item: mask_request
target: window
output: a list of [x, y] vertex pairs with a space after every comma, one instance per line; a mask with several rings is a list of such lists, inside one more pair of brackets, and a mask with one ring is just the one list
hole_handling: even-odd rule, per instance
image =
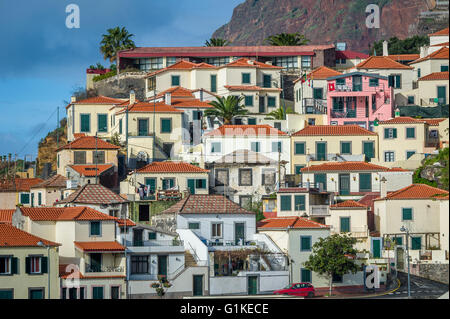
[[18, 258], [13, 257], [9, 256], [0, 256], [0, 275], [6, 275], [17, 274], [18, 266]]
[[419, 67], [417, 70], [417, 77], [420, 78], [421, 76], [421, 70]]
[[306, 210], [305, 201], [305, 195], [295, 195], [294, 198], [294, 210], [297, 211], [302, 211]]
[[314, 88], [313, 91], [313, 98], [316, 99], [323, 99], [323, 88]]
[[276, 98], [274, 97], [269, 96], [268, 99], [268, 107], [275, 107], [276, 105]]
[[132, 257], [131, 255], [131, 274], [145, 274], [149, 273], [149, 256], [146, 255], [142, 256], [137, 255], [133, 255]]
[[74, 164], [86, 164], [86, 151], [74, 151]]
[[93, 287], [92, 294], [92, 299], [104, 299], [104, 287]]
[[67, 288], [61, 288], [61, 299], [66, 299], [66, 296]]
[[308, 125], [315, 125], [315, 118], [308, 118]]
[[274, 122], [273, 125], [273, 127], [281, 131], [281, 122]]
[[247, 209], [251, 209], [252, 203], [252, 196], [250, 195], [240, 195], [239, 198], [239, 205], [244, 208]]
[[393, 241], [394, 241], [395, 244], [401, 246], [399, 245], [403, 245], [403, 238], [401, 237], [394, 237]]
[[300, 236], [300, 251], [311, 251], [312, 241], [312, 237], [310, 236]]
[[119, 134], [122, 134], [123, 133], [122, 126], [122, 119], [120, 119], [119, 122]]
[[81, 287], [79, 288], [80, 294], [80, 299], [85, 299], [85, 287]]
[[370, 141], [371, 142], [363, 142], [363, 152], [366, 158], [366, 159], [370, 160], [370, 159], [374, 158], [374, 142]]
[[161, 133], [171, 133], [172, 131], [172, 119], [168, 118], [170, 119], [161, 119]]
[[256, 125], [256, 118], [248, 118], [248, 125]]
[[97, 117], [97, 131], [100, 132], [107, 132], [108, 130], [107, 118], [107, 114], [98, 114]]
[[409, 221], [413, 220], [412, 209], [413, 208], [402, 208], [402, 221]]
[[230, 58], [228, 57], [216, 57], [212, 58], [208, 58], [206, 59], [206, 63], [216, 66], [221, 66], [229, 63], [230, 62]]
[[166, 57], [166, 65], [167, 67], [172, 65], [176, 63], [177, 62], [177, 58], [175, 57]]
[[384, 131], [384, 138], [387, 139], [392, 139], [397, 138], [397, 129], [395, 128], [385, 128]]
[[371, 192], [372, 190], [372, 186], [371, 173], [360, 173], [359, 176], [359, 191], [362, 192]]
[[[273, 65], [282, 67], [286, 69], [297, 69], [298, 67], [298, 61], [297, 56], [288, 56], [284, 57], [275, 57], [273, 60]], [[310, 61], [308, 56], [309, 64], [310, 66]], [[305, 67], [306, 65], [306, 60], [305, 62]]]
[[156, 240], [157, 238], [157, 233], [155, 232], [148, 232], [148, 240]]
[[212, 223], [211, 226], [212, 226], [211, 237], [214, 238], [222, 238], [222, 223]]
[[199, 230], [200, 228], [200, 223], [198, 222], [189, 222], [188, 225], [188, 229], [195, 230]]
[[120, 299], [120, 287], [118, 286], [112, 286], [111, 289], [111, 299]]
[[12, 289], [0, 289], [0, 300], [10, 299], [14, 299], [14, 290]]
[[101, 236], [101, 222], [97, 221], [91, 221], [90, 224], [90, 236]]
[[93, 164], [104, 164], [105, 162], [105, 151], [93, 151]]
[[36, 289], [32, 288], [34, 289], [29, 289], [29, 299], [44, 299], [44, 288], [38, 288]]
[[251, 150], [254, 152], [260, 152], [260, 142], [251, 142]]
[[350, 232], [350, 217], [340, 217], [340, 232]]
[[216, 169], [215, 172], [215, 186], [223, 186], [228, 185], [229, 181], [229, 174], [228, 169]]
[[369, 87], [378, 87], [379, 83], [379, 79], [377, 78], [370, 78], [369, 81]]
[[253, 106], [253, 97], [251, 94], [250, 96], [246, 95], [245, 94], [244, 102], [245, 106]]
[[280, 198], [280, 205], [281, 211], [291, 211], [291, 195], [281, 195]]
[[28, 193], [20, 193], [20, 203], [23, 204], [30, 204], [30, 194]]
[[440, 69], [441, 71], [439, 72], [448, 72], [449, 70], [449, 66], [447, 65], [441, 65]]
[[295, 165], [295, 174], [299, 175], [300, 173], [301, 175], [301, 169], [305, 167], [305, 165]]
[[387, 162], [394, 162], [395, 160], [395, 153], [392, 151], [385, 151], [384, 154], [384, 161]]
[[280, 142], [272, 142], [272, 152], [282, 152], [282, 143]]
[[420, 250], [421, 248], [421, 237], [411, 237], [411, 249], [414, 250]]
[[211, 145], [211, 153], [221, 153], [221, 143], [219, 142], [212, 142]]
[[196, 189], [206, 189], [206, 179], [196, 179], [195, 182], [196, 183], [195, 186]]
[[407, 103], [410, 104], [415, 104], [415, 97], [413, 96], [408, 96], [407, 99]]
[[305, 155], [305, 142], [296, 142], [294, 143], [295, 151], [295, 155]]
[[138, 136], [149, 136], [148, 131], [148, 119], [138, 119]]
[[415, 137], [415, 128], [413, 127], [409, 128], [406, 128], [406, 138], [410, 138], [414, 139]]
[[312, 282], [312, 279], [311, 270], [303, 268], [301, 268], [301, 282]]
[[346, 85], [346, 79], [344, 78], [338, 78], [340, 79], [336, 79], [336, 86], [342, 86]]
[[274, 185], [276, 182], [276, 171], [274, 170], [263, 170], [262, 177], [262, 185]]
[[351, 149], [351, 147], [352, 143], [350, 142], [341, 142], [340, 148], [341, 148], [340, 150], [341, 154], [350, 154], [350, 155], [352, 154]]
[[69, 288], [68, 290], [69, 294], [67, 295], [69, 295], [69, 299], [78, 299], [77, 296], [77, 288]]
[[270, 88], [271, 86], [272, 79], [271, 75], [264, 74], [263, 77], [263, 87], [266, 88]]
[[90, 132], [90, 114], [80, 114], [80, 132]]
[[217, 75], [212, 75], [210, 76], [211, 88], [211, 92], [216, 93], [217, 91]]
[[320, 187], [321, 184], [322, 186], [324, 191], [325, 190], [326, 192], [327, 188], [327, 183], [326, 174], [314, 174], [314, 181], [316, 185], [316, 187]]
[[42, 193], [40, 192], [38, 192], [38, 206], [42, 205]]
[[148, 78], [147, 83], [147, 91], [155, 91], [156, 89], [156, 77], [150, 77], [152, 78]]
[[35, 256], [28, 256], [30, 257], [26, 257], [26, 273], [29, 274], [40, 274], [47, 273], [47, 261], [48, 263], [47, 257]]
[[162, 189], [165, 190], [172, 188], [175, 186], [175, 179], [173, 178], [166, 178], [162, 180]]
[[180, 76], [178, 75], [172, 75], [171, 78], [171, 86], [180, 86]]
[[392, 87], [400, 89], [401, 87], [401, 75], [389, 75], [388, 79], [389, 85], [389, 87]]
[[416, 153], [415, 151], [407, 151], [406, 154], [406, 159], [408, 159]]
[[146, 58], [136, 59], [136, 63], [138, 68], [142, 71], [146, 71], [162, 69], [164, 67], [163, 64], [163, 58], [161, 57], [158, 57], [154, 58]]
[[239, 169], [239, 186], [252, 186], [252, 170], [251, 168], [249, 169]]
[[242, 84], [250, 84], [251, 82], [250, 77], [250, 73], [242, 73]]
[[301, 68], [304, 69], [309, 69], [311, 66], [311, 57], [309, 56], [302, 56], [301, 59]]

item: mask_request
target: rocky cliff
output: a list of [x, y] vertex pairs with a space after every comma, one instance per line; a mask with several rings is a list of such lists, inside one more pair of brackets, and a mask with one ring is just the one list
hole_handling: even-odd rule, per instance
[[56, 158], [57, 142], [57, 132], [58, 134], [58, 146], [60, 147], [67, 144], [67, 122], [65, 118], [60, 122], [60, 128], [48, 133], [46, 137], [41, 140], [38, 147], [37, 168], [37, 175], [41, 175], [45, 163], [51, 163], [51, 170], [56, 172], [57, 166]]
[[[418, 34], [426, 34], [445, 27], [443, 23], [448, 23], [448, 14], [446, 21], [437, 23], [435, 17], [427, 22], [420, 17], [422, 12], [436, 9], [436, 1], [432, 0], [247, 0], [235, 8], [231, 21], [214, 32], [213, 37], [224, 38], [232, 42], [232, 45], [260, 45], [268, 36], [284, 32], [291, 33], [298, 32], [305, 35], [313, 44], [334, 43], [338, 41], [347, 43], [347, 48], [367, 52], [370, 44], [376, 41], [389, 38], [395, 36], [401, 39]], [[380, 8], [380, 29], [367, 29], [366, 24], [366, 7], [370, 4], [377, 4]]]

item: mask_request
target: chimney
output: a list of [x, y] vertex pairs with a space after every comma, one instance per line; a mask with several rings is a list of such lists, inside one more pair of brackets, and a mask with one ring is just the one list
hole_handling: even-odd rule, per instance
[[388, 50], [388, 43], [385, 39], [383, 42], [383, 56], [387, 56], [389, 55]]
[[387, 184], [386, 186], [387, 179], [383, 176], [380, 181], [380, 196], [381, 198], [385, 198], [387, 195]]
[[426, 56], [427, 56], [428, 51], [428, 47], [426, 46], [421, 46], [420, 49], [420, 58], [422, 58]]
[[204, 95], [203, 88], [201, 88], [200, 91], [200, 101], [202, 101], [203, 103], [204, 99]]
[[400, 117], [400, 110], [401, 109], [397, 108], [395, 110], [395, 115], [394, 116], [395, 118]]
[[136, 98], [134, 90], [132, 90], [130, 91], [129, 104], [131, 105], [135, 103], [136, 102]]
[[165, 93], [165, 104], [167, 105], [171, 105], [171, 93], [169, 92], [167, 93]]
[[75, 103], [76, 101], [76, 97], [75, 96], [71, 96], [71, 103]]

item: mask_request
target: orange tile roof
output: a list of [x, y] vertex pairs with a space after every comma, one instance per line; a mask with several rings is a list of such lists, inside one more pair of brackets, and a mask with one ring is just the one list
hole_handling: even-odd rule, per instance
[[412, 61], [417, 59], [420, 58], [420, 54], [398, 54], [394, 55], [388, 55], [387, 57], [395, 61]]
[[[166, 93], [171, 93], [172, 98], [179, 97], [189, 97], [194, 98], [194, 95], [193, 95], [191, 90], [185, 88], [180, 86], [176, 86], [168, 89], [156, 95], [156, 98], [164, 97]], [[154, 97], [150, 98], [151, 99]]]
[[[183, 111], [176, 108], [170, 105], [165, 104], [165, 102], [141, 102], [139, 101], [129, 107], [128, 110], [129, 113], [154, 113], [152, 112], [159, 113], [183, 113]], [[125, 113], [126, 111], [126, 107], [117, 112], [117, 114]]]
[[397, 62], [390, 58], [385, 56], [372, 56], [357, 65], [356, 66], [357, 69], [412, 69], [412, 67], [404, 65], [398, 62]]
[[356, 202], [352, 200], [348, 200], [346, 201], [329, 206], [332, 208], [362, 208], [366, 209], [368, 207], [360, 203]]
[[431, 46], [433, 47], [436, 47], [441, 46], [439, 47], [449, 46], [449, 42], [444, 42], [442, 43], [437, 44]]
[[84, 133], [75, 133], [73, 134], [75, 138], [76, 139], [77, 139], [81, 137], [85, 137], [87, 135]]
[[40, 247], [37, 242], [41, 242], [48, 246], [61, 246], [61, 244], [49, 241], [44, 239], [40, 237], [35, 236], [6, 223], [0, 223], [0, 247]]
[[0, 180], [0, 192], [29, 192], [31, 187], [35, 185], [43, 182], [43, 180], [39, 178], [16, 178], [12, 180]]
[[411, 185], [396, 191], [388, 194], [385, 198], [380, 198], [376, 200], [390, 199], [388, 200], [414, 199], [448, 199], [449, 192], [445, 190], [434, 187], [424, 184], [411, 184]]
[[425, 121], [428, 125], [433, 126], [439, 126], [439, 122], [440, 123], [445, 120], [447, 119], [445, 118], [433, 118], [429, 119], [423, 119], [423, 121]]
[[262, 229], [299, 229], [303, 228], [307, 229], [311, 228], [318, 229], [316, 228], [328, 229], [329, 227], [323, 224], [318, 223], [302, 217], [276, 217], [274, 218], [270, 218], [262, 220], [257, 223], [257, 228]]
[[118, 243], [119, 242], [111, 241], [104, 241], [106, 242], [98, 241], [93, 241], [91, 242], [74, 242], [75, 246], [83, 251], [90, 251], [88, 252], [95, 251], [125, 251], [125, 247]]
[[81, 137], [77, 138], [71, 142], [57, 149], [57, 151], [64, 149], [97, 149], [101, 150], [110, 149], [110, 150], [115, 149], [120, 149], [120, 147], [105, 141], [100, 138], [93, 136], [83, 136], [85, 137]]
[[118, 226], [121, 227], [131, 227], [136, 226], [136, 223], [129, 219], [118, 219]]
[[[326, 79], [333, 76], [342, 75], [342, 73], [332, 69], [325, 66], [320, 66], [309, 73], [308, 76], [309, 77], [317, 80]], [[301, 76], [293, 82], [296, 83], [301, 80]]]
[[172, 104], [171, 105], [177, 108], [211, 108], [214, 107], [208, 103], [210, 102], [206, 101], [201, 101], [197, 99], [175, 99], [177, 100], [172, 100]]
[[229, 90], [232, 91], [282, 91], [282, 89], [276, 88], [264, 88], [259, 86], [249, 85], [235, 85], [233, 86], [229, 85], [225, 85], [224, 87]]
[[89, 207], [78, 206], [76, 207], [63, 207], [59, 208], [53, 207], [20, 207], [20, 211], [21, 211], [23, 215], [28, 217], [34, 221], [65, 221], [88, 220], [117, 220], [117, 218], [107, 215]]
[[449, 79], [449, 71], [445, 71], [447, 72], [438, 72], [432, 73], [423, 77], [419, 78], [418, 81], [422, 81], [439, 80], [444, 80], [448, 81]]
[[312, 125], [307, 127], [293, 134], [292, 136], [346, 136], [377, 135], [377, 133], [367, 130], [357, 125], [346, 125], [342, 126], [330, 125]]
[[314, 165], [309, 167], [305, 167], [301, 169], [301, 172], [306, 172], [329, 171], [389, 171], [389, 168], [365, 162], [355, 162], [350, 161], [346, 162], [329, 162], [318, 165]]
[[77, 101], [69, 103], [66, 107], [66, 109], [71, 106], [69, 105], [76, 104], [91, 104], [110, 105], [119, 104], [123, 102], [125, 100], [121, 99], [114, 98], [103, 96], [104, 95], [100, 95], [98, 96], [92, 97]]
[[66, 188], [67, 184], [67, 178], [58, 174], [57, 174], [38, 184], [31, 186], [31, 188], [44, 188], [51, 187]]
[[87, 164], [85, 165], [69, 165], [69, 168], [70, 167], [82, 176], [88, 177], [92, 177], [99, 176], [114, 166], [111, 164]]
[[436, 32], [432, 33], [433, 34], [428, 34], [428, 36], [442, 36], [449, 35], [449, 28], [447, 28], [449, 27], [445, 28]]
[[282, 67], [271, 65], [257, 61], [248, 59], [246, 58], [240, 58], [236, 60], [225, 65], [221, 66], [221, 68], [230, 67], [245, 67], [262, 68], [281, 69], [282, 69]]
[[205, 63], [194, 63], [189, 61], [183, 60], [182, 60], [170, 66], [147, 74], [147, 78], [164, 72], [168, 70], [183, 70], [202, 69], [215, 69], [216, 67], [212, 65]]
[[167, 161], [162, 162], [153, 162], [137, 170], [137, 173], [198, 173], [206, 173], [210, 171], [196, 166], [189, 163], [181, 162]]
[[222, 126], [212, 131], [205, 134], [205, 136], [263, 136], [261, 137], [268, 136], [289, 136], [285, 133], [269, 125], [222, 125]]
[[432, 59], [449, 59], [449, 49], [448, 47], [444, 47], [424, 57], [411, 62], [408, 64], [413, 64], [427, 60]]
[[379, 124], [423, 124], [424, 122], [424, 120], [415, 119], [411, 117], [396, 117], [389, 120], [384, 121], [380, 121]]
[[14, 214], [15, 210], [13, 209], [0, 209], [0, 223], [12, 223], [12, 215]]

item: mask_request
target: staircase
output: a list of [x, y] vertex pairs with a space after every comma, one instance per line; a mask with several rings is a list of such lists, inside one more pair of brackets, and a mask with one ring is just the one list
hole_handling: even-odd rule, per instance
[[198, 266], [193, 256], [189, 251], [185, 251], [185, 268], [191, 267], [195, 267]]

